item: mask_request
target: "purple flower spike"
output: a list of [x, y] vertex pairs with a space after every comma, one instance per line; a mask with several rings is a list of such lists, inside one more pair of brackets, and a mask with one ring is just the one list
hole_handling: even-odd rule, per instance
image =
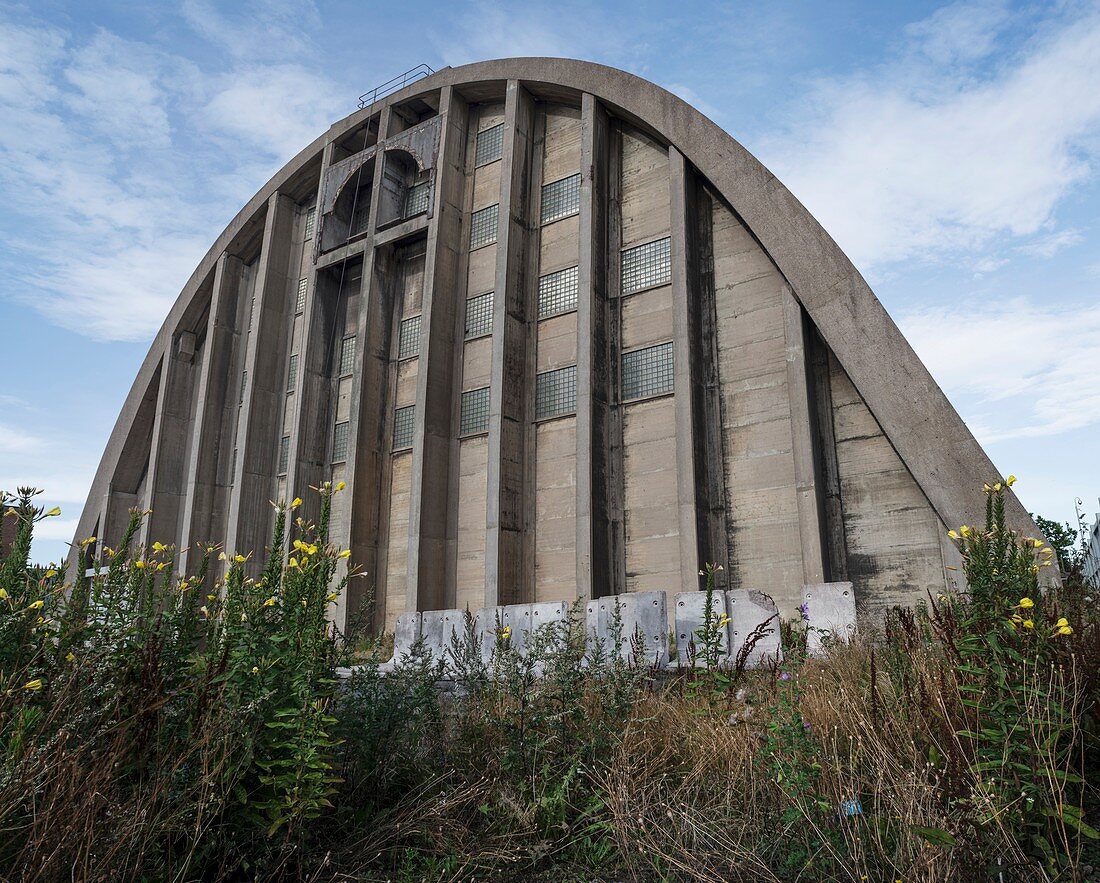
[[801, 617], [803, 621], [809, 621], [809, 611], [808, 602], [804, 602], [798, 606]]

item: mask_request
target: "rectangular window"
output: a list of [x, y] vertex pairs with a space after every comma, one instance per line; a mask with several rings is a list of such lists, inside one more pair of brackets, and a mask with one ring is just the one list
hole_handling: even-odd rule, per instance
[[299, 354], [291, 354], [289, 361], [287, 387], [287, 392], [294, 392], [297, 377]]
[[491, 333], [493, 322], [493, 291], [485, 294], [474, 297], [468, 299], [466, 304], [465, 327], [465, 335], [467, 339]]
[[335, 424], [333, 435], [332, 458], [332, 462], [340, 462], [346, 460], [348, 451], [349, 429], [349, 424], [347, 421]]
[[316, 214], [316, 207], [311, 207], [307, 210], [305, 218], [304, 239], [307, 240], [311, 239], [314, 233]]
[[343, 338], [342, 342], [339, 372], [340, 376], [344, 376], [353, 373], [355, 365], [357, 339], [355, 335], [350, 335]]
[[412, 446], [414, 426], [415, 406], [411, 405], [395, 409], [394, 415], [393, 450], [406, 449]]
[[410, 186], [406, 194], [404, 217], [409, 218], [426, 212], [429, 206], [430, 192], [430, 181], [425, 181]]
[[398, 359], [405, 359], [418, 356], [420, 347], [421, 316], [415, 316], [402, 321], [400, 325]]
[[252, 296], [250, 303], [248, 323], [248, 330], [250, 331], [253, 325], [253, 321], [255, 304], [255, 296]]
[[579, 173], [545, 185], [542, 188], [540, 219], [542, 225], [561, 219], [579, 212], [580, 204], [580, 189], [581, 177]]
[[242, 371], [242, 377], [238, 404], [242, 405], [244, 399], [248, 376], [247, 370]]
[[671, 265], [670, 238], [666, 238], [624, 250], [621, 257], [621, 292], [625, 295], [661, 285], [669, 284], [671, 277]]
[[295, 313], [301, 313], [304, 311], [308, 281], [308, 277], [303, 277], [298, 280], [297, 294], [295, 308]]
[[538, 317], [542, 318], [575, 310], [578, 302], [578, 267], [572, 267], [542, 276], [539, 280], [538, 297]]
[[278, 464], [278, 475], [284, 475], [288, 472], [289, 456], [289, 452], [290, 436], [283, 436], [280, 441]]
[[497, 242], [499, 204], [494, 204], [473, 213], [471, 218], [470, 245], [471, 250]]
[[477, 136], [475, 155], [475, 167], [479, 167], [495, 161], [501, 159], [502, 155], [504, 125], [502, 123], [479, 132]]
[[623, 353], [621, 378], [622, 390], [622, 401], [665, 394], [673, 391], [673, 344], [671, 342]]
[[536, 419], [541, 420], [561, 415], [576, 413], [576, 365], [564, 368], [538, 374], [536, 382]]
[[487, 431], [489, 423], [489, 387], [463, 392], [461, 400], [460, 429], [460, 435], [469, 435]]

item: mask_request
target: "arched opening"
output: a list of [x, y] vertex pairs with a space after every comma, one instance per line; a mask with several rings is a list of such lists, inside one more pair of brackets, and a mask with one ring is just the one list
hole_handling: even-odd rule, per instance
[[322, 232], [322, 250], [330, 250], [368, 232], [375, 164], [375, 158], [373, 157], [349, 175], [336, 199], [331, 212], [325, 217]]

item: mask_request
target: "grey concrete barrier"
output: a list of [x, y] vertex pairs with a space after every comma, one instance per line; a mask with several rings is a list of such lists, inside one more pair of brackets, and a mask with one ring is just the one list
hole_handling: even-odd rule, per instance
[[[703, 650], [699, 635], [705, 624], [707, 595], [705, 591], [676, 593], [674, 603], [674, 617], [676, 641], [677, 661], [680, 666], [689, 666], [691, 662], [691, 651], [694, 644], [695, 658], [694, 665], [704, 665]], [[714, 591], [711, 598], [711, 613], [717, 623], [726, 612], [726, 604], [722, 591]], [[722, 625], [719, 634], [723, 663], [728, 659], [730, 646], [729, 629]]]
[[[634, 639], [638, 638], [641, 664], [665, 668], [668, 664], [668, 622], [666, 593], [662, 591], [624, 593], [616, 596], [608, 596], [590, 601], [586, 607], [586, 634], [590, 652], [598, 645], [609, 658], [615, 654], [628, 661], [635, 662]], [[616, 607], [621, 621], [621, 632], [615, 647], [614, 625]]]
[[856, 622], [855, 599], [852, 582], [833, 582], [803, 586], [803, 601], [807, 618], [807, 652], [812, 655], [821, 655], [823, 638], [831, 634], [844, 641], [849, 641]]
[[731, 662], [735, 661], [738, 655], [756, 629], [764, 623], [771, 631], [760, 638], [749, 651], [746, 660], [746, 668], [760, 667], [782, 657], [779, 612], [773, 599], [763, 592], [752, 589], [735, 589], [725, 592], [726, 611], [730, 618], [729, 628], [730, 636]]

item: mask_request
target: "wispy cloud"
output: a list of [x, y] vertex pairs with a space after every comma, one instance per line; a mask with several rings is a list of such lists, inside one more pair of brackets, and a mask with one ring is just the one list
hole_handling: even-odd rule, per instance
[[1100, 338], [1100, 305], [1041, 307], [1032, 299], [1018, 298], [999, 303], [983, 301], [946, 308], [926, 308], [902, 314], [898, 324], [947, 394], [970, 417], [971, 427], [983, 443], [1016, 438], [1048, 436], [1100, 423], [1100, 387], [1095, 382], [1097, 343]]
[[1004, 237], [1017, 244], [1058, 233], [1055, 212], [1060, 201], [1092, 171], [1100, 145], [1100, 12], [1092, 5], [1085, 12], [1044, 23], [1032, 38], [1018, 45], [1010, 40], [1012, 16], [1002, 4], [966, 3], [948, 7], [908, 29], [895, 61], [845, 77], [818, 81], [784, 133], [763, 143], [762, 156], [860, 266], [874, 268], [891, 261], [973, 253]]

